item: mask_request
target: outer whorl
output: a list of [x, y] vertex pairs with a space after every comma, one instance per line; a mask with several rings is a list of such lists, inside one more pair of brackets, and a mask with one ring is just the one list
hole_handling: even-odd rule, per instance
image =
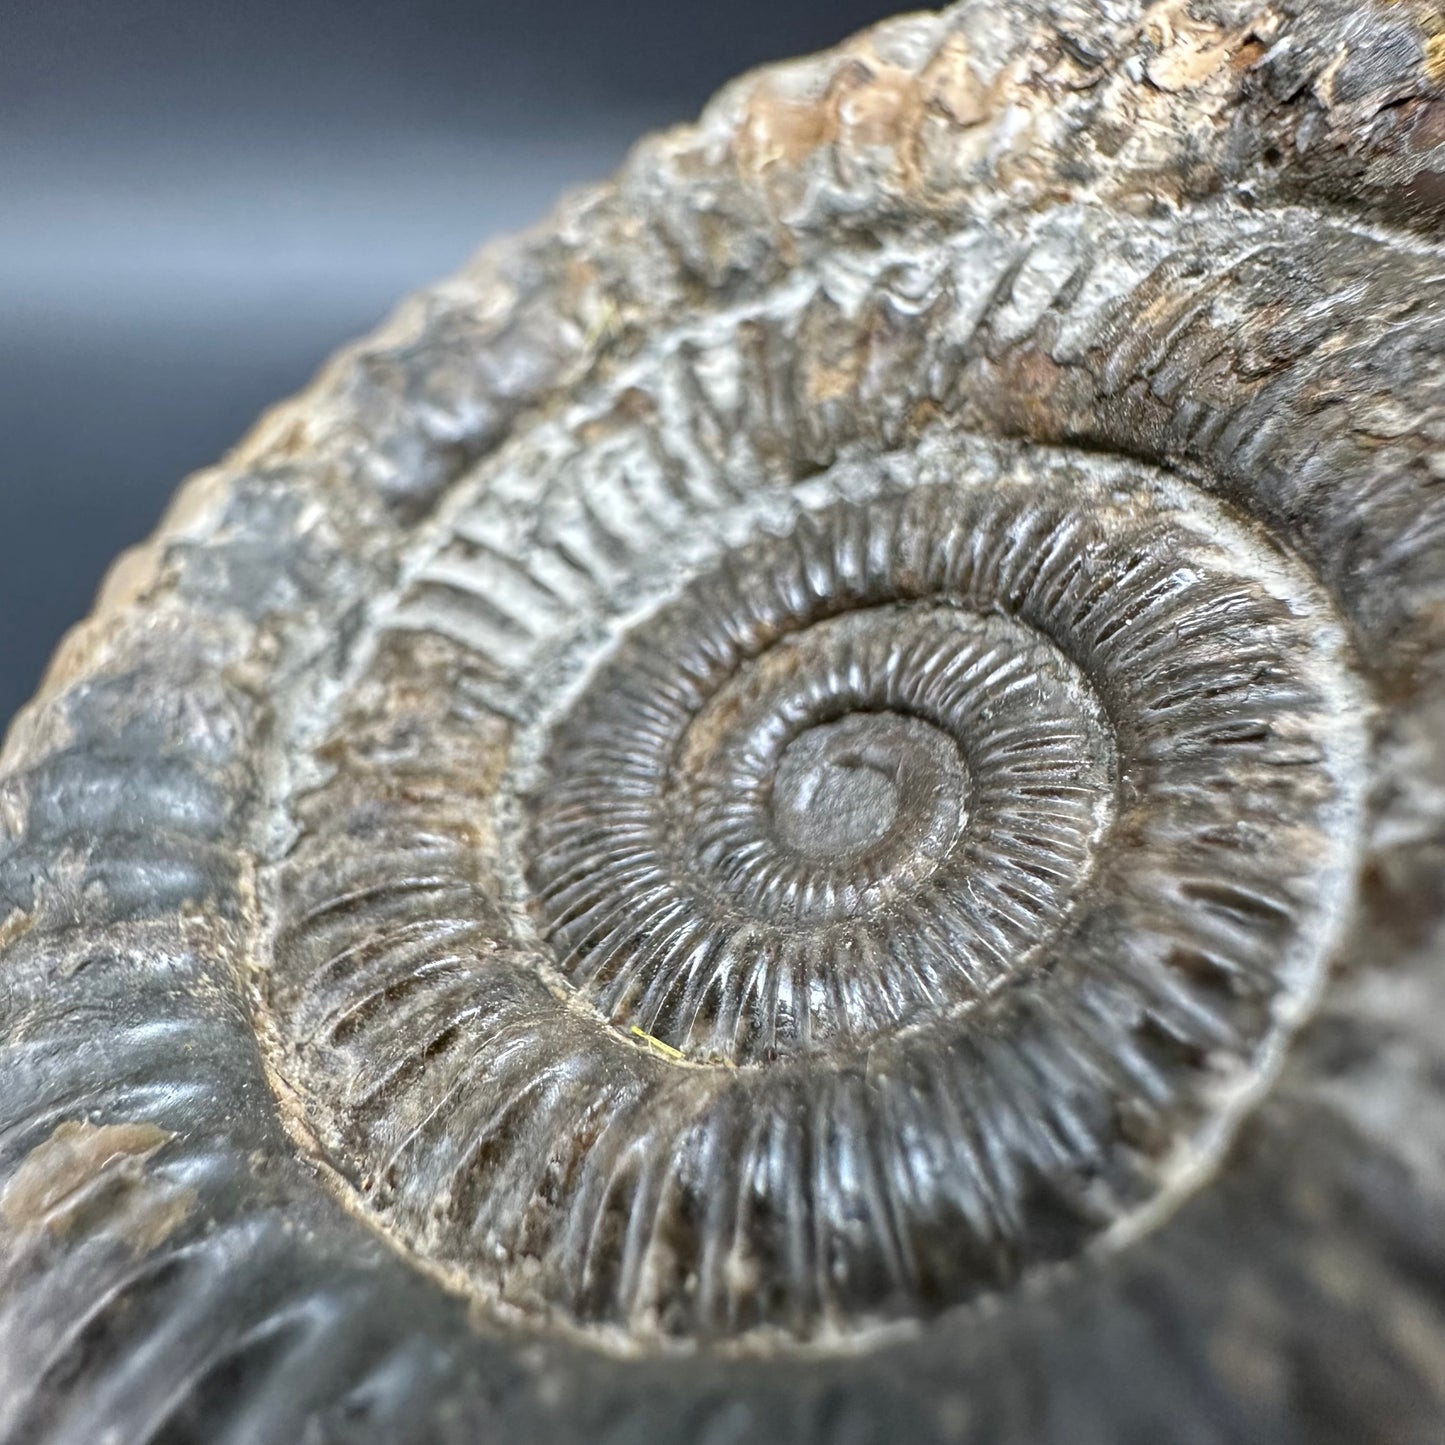
[[619, 177], [409, 306], [182, 493], [155, 542], [123, 562], [10, 735], [1, 773], [0, 1432], [7, 1441], [969, 1442], [973, 1445], [1438, 1442], [1445, 1416], [1445, 13], [1422, 0], [966, 2], [737, 82], [694, 125], [641, 144]]

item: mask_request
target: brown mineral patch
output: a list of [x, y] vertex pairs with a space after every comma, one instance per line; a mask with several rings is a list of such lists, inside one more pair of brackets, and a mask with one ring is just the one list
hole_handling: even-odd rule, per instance
[[1445, 80], [1445, 31], [1430, 36], [1425, 46], [1425, 67], [1427, 75], [1433, 82], [1439, 83]]
[[1416, 114], [1411, 132], [1410, 149], [1418, 153], [1427, 152], [1445, 144], [1445, 100], [1438, 100], [1422, 105]]
[[970, 66], [968, 48], [963, 36], [954, 33], [944, 43], [919, 78], [923, 101], [928, 108], [941, 113], [959, 127], [970, 127], [983, 123], [991, 114], [987, 89]]
[[0, 922], [0, 954], [31, 931], [35, 924], [34, 914], [15, 909]]
[[992, 113], [989, 90], [972, 70], [965, 38], [956, 35], [948, 38], [920, 73], [879, 57], [867, 41], [858, 43], [821, 93], [807, 98], [785, 95], [764, 80], [752, 92], [735, 144], [741, 170], [756, 177], [775, 167], [794, 169], [823, 147], [836, 146], [845, 154], [880, 150], [893, 152], [905, 184], [916, 181], [916, 146], [926, 116], [941, 117], [957, 128], [971, 128], [987, 121]]
[[1248, 70], [1253, 68], [1267, 52], [1267, 46], [1259, 39], [1250, 39], [1231, 56], [1230, 65], [1237, 70]]
[[53, 1234], [67, 1234], [83, 1229], [112, 1234], [142, 1253], [154, 1248], [174, 1230], [194, 1204], [194, 1190], [151, 1179], [146, 1172], [147, 1163], [175, 1136], [150, 1124], [95, 1125], [84, 1121], [66, 1121], [24, 1159], [0, 1195], [0, 1217], [12, 1231], [41, 1230]]
[[1058, 433], [1060, 422], [1054, 398], [1064, 384], [1067, 371], [1048, 355], [1034, 347], [1025, 347], [1014, 353], [1005, 361], [1003, 369], [1013, 401], [1013, 409], [1025, 430], [1041, 436], [1050, 436]]
[[897, 66], [861, 60], [843, 68], [835, 85], [837, 118], [836, 127], [840, 141], [855, 149], [876, 148], [895, 149], [916, 130], [921, 110], [918, 80], [912, 73]]
[[1333, 109], [1335, 103], [1334, 88], [1336, 79], [1349, 57], [1348, 47], [1342, 46], [1317, 77], [1312, 88], [1314, 95], [1326, 109]]
[[1418, 173], [1406, 187], [1406, 193], [1414, 203], [1439, 209], [1445, 207], [1445, 173], [1432, 170], [1425, 170]]
[[805, 397], [811, 405], [820, 405], [849, 398], [856, 394], [862, 366], [862, 357], [855, 348], [834, 362], [824, 358], [809, 358], [809, 362], [803, 369], [802, 386]]
[[831, 105], [816, 101], [802, 101], [782, 96], [766, 83], [761, 83], [752, 93], [736, 142], [739, 165], [746, 172], [757, 175], [779, 165], [794, 167], [836, 137], [836, 116]]
[[816, 405], [847, 399], [855, 393], [858, 373], [857, 369], [818, 367], [810, 367], [805, 376], [805, 393], [809, 402]]

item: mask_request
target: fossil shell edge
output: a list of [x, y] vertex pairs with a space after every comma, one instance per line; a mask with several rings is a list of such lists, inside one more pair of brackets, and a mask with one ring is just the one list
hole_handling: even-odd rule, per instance
[[0, 1438], [20, 1442], [340, 1441], [1219, 1442], [1438, 1441], [1445, 1421], [1445, 119], [1445, 14], [1426, 0], [964, 3], [735, 81], [695, 124], [642, 142], [617, 177], [406, 305], [181, 492], [154, 540], [121, 561], [9, 734], [0, 768]]

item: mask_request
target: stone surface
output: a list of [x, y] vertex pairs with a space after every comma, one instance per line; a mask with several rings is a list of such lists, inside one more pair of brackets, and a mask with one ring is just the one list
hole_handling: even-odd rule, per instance
[[735, 82], [694, 125], [641, 143], [619, 176], [407, 306], [181, 493], [154, 542], [122, 561], [8, 738], [0, 775], [0, 1438], [10, 1441], [968, 1442], [972, 1445], [1437, 1442], [1445, 1419], [1445, 18], [1427, 2], [969, 0]]

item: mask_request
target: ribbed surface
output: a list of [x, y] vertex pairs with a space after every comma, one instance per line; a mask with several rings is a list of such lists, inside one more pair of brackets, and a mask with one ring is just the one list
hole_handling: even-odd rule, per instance
[[[0, 788], [0, 1435], [17, 1443], [315, 1441], [1072, 1445], [1436, 1445], [1445, 1419], [1440, 994], [1445, 857], [1445, 463], [1442, 34], [1428, 4], [968, 0], [730, 87], [698, 124], [642, 144], [619, 177], [412, 304], [187, 491], [158, 544], [124, 571], [8, 739]], [[1008, 724], [982, 707], [1012, 677], [1034, 705], [1022, 733], [1091, 800], [1051, 841], [1064, 875], [983, 889], [965, 932], [955, 862], [992, 866], [980, 753]], [[744, 916], [719, 953], [684, 952], [677, 919], [644, 903], [583, 938], [553, 872], [616, 846], [555, 802], [616, 805], [629, 775], [666, 800], [667, 828], [628, 841], [710, 920]], [[748, 619], [680, 675], [697, 620]], [[617, 731], [623, 678], [655, 727]], [[940, 647], [894, 649], [905, 618]]]
[[[509, 667], [493, 645], [418, 643], [411, 597], [329, 750], [363, 754], [302, 805], [303, 844], [289, 867], [272, 1016], [336, 1157], [387, 1225], [469, 1277], [485, 1296], [649, 1340], [726, 1339], [764, 1328], [819, 1342], [886, 1319], [915, 1319], [1004, 1284], [1132, 1217], [1217, 1146], [1234, 1097], [1263, 1080], [1279, 1038], [1318, 986], [1352, 841], [1359, 748], [1340, 640], [1314, 587], [1186, 488], [1123, 466], [1101, 481], [1067, 453], [1005, 452], [941, 432], [906, 455], [811, 480], [802, 502], [766, 490], [716, 514], [679, 512], [639, 556], [619, 546], [582, 617], [533, 622], [527, 661]], [[872, 730], [885, 770], [955, 768], [956, 794], [931, 779], [857, 849], [809, 857], [777, 832], [776, 782], [787, 745], [849, 718]], [[516, 568], [547, 572], [593, 530], [585, 509], [564, 512], [553, 481], [533, 478], [557, 511], [512, 551]], [[671, 593], [614, 635], [608, 621], [660, 577]], [[948, 741], [953, 760], [884, 722], [911, 719]], [[429, 694], [394, 750], [397, 702]], [[474, 536], [489, 501], [465, 514]]]

